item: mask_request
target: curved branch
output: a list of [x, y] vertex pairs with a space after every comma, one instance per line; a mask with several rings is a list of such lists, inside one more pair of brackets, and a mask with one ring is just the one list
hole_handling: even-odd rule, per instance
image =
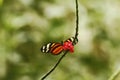
[[[78, 8], [78, 2], [79, 1], [75, 0], [76, 4], [76, 28], [75, 37], [73, 42], [74, 44], [76, 40], [78, 40], [78, 39], [77, 36], [78, 38], [78, 33], [79, 21]], [[54, 71], [61, 61], [65, 56], [66, 55], [68, 51], [64, 52], [64, 53], [60, 58], [53, 68], [47, 73], [46, 72], [45, 76], [44, 76], [40, 79], [43, 80]]]

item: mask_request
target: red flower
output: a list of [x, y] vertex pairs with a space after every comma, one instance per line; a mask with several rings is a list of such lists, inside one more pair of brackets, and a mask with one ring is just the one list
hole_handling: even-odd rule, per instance
[[70, 52], [74, 52], [74, 47], [72, 43], [73, 42], [64, 42], [63, 45], [63, 49], [65, 50], [69, 50]]

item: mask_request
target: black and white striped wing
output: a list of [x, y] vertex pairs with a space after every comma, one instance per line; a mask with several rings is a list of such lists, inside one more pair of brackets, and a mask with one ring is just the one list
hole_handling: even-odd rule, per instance
[[[65, 42], [72, 42], [73, 43], [73, 41], [74, 41], [74, 45], [78, 43], [78, 39], [76, 39], [74, 37], [72, 37], [68, 39]], [[75, 41], [74, 40], [75, 40]]]
[[45, 53], [49, 53], [52, 43], [49, 43], [41, 47], [41, 52]]

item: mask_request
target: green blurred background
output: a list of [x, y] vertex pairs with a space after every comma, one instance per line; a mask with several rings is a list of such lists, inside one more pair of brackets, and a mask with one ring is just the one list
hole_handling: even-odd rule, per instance
[[[74, 36], [75, 30], [75, 18], [76, 20], [75, 13], [75, 0], [0, 0], [0, 80], [40, 80], [41, 77], [53, 67], [62, 54], [57, 56], [41, 53], [40, 48], [43, 45], [49, 42], [60, 42], [69, 38], [70, 37]], [[48, 80], [108, 80], [112, 73], [113, 73], [120, 68], [120, 0], [79, 0], [79, 19], [80, 17], [79, 24], [79, 43], [75, 46], [75, 50], [73, 54], [69, 53], [67, 55], [62, 61], [54, 72], [45, 79]], [[119, 76], [114, 80], [120, 80]]]

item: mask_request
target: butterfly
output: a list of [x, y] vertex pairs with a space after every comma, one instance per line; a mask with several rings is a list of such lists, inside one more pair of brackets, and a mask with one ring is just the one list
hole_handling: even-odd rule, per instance
[[[62, 51], [69, 50], [70, 52], [73, 52], [74, 49], [74, 45], [78, 42], [78, 39], [76, 39], [74, 37], [72, 37], [68, 39], [61, 43], [56, 43], [54, 42], [52, 43], [51, 42], [41, 47], [41, 52], [43, 52], [43, 53], [50, 53], [54, 55], [57, 55], [60, 54]], [[74, 40], [75, 40], [75, 41]], [[74, 43], [73, 43], [74, 42]]]

